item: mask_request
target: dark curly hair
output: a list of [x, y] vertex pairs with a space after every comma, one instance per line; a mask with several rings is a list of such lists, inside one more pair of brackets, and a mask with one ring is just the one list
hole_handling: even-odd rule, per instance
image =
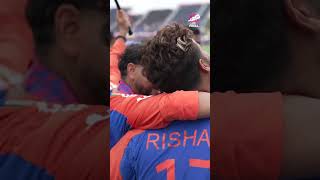
[[122, 78], [125, 78], [127, 75], [127, 67], [129, 63], [138, 64], [140, 64], [142, 54], [141, 50], [142, 52], [143, 45], [141, 44], [132, 44], [127, 47], [123, 55], [122, 56], [118, 66], [121, 73]]
[[201, 51], [192, 39], [193, 35], [192, 31], [182, 25], [174, 23], [174, 24], [166, 26], [158, 32], [154, 38], [147, 42], [143, 50], [143, 54], [141, 62], [144, 67], [145, 74], [151, 83], [155, 84], [155, 87], [164, 92], [170, 93], [179, 90], [192, 90], [200, 83], [200, 73], [198, 61], [201, 57]]

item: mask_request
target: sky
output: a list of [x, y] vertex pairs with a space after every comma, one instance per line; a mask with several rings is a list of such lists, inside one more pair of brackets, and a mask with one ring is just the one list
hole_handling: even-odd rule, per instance
[[[177, 8], [179, 5], [184, 4], [204, 3], [210, 3], [210, 0], [118, 0], [119, 4], [120, 4], [121, 8], [130, 8], [131, 10], [131, 14], [143, 14], [151, 10], [160, 9], [168, 9], [166, 8], [172, 9]], [[110, 0], [110, 6], [111, 8], [115, 8], [116, 6], [114, 0]]]

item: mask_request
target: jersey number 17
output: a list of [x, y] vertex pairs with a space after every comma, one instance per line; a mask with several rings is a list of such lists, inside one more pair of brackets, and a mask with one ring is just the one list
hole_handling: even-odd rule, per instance
[[[156, 170], [158, 174], [159, 173], [166, 170], [167, 172], [167, 180], [175, 180], [175, 159], [168, 159], [161, 163], [156, 166]], [[210, 169], [210, 160], [193, 159], [189, 159], [189, 167], [198, 168], [205, 168]]]

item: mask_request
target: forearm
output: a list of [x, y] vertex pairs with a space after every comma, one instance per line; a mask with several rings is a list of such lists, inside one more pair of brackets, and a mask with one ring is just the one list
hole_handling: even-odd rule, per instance
[[199, 92], [199, 107], [198, 116], [199, 120], [201, 118], [205, 118], [210, 117], [210, 93], [204, 92]]
[[[125, 115], [128, 119], [129, 124], [134, 128], [148, 129], [153, 128], [162, 128], [168, 125], [171, 121], [178, 120], [194, 120], [198, 119], [199, 113], [199, 93], [196, 91], [180, 91], [170, 94], [162, 94], [154, 96], [148, 96], [130, 95], [132, 96], [119, 95], [111, 98], [111, 110], [114, 110]], [[205, 113], [200, 113], [204, 116]]]

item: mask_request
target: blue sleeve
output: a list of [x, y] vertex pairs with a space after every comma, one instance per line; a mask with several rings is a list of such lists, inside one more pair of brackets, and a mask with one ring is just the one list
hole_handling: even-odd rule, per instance
[[110, 149], [128, 132], [131, 128], [131, 127], [127, 122], [127, 118], [122, 114], [116, 111], [111, 111], [110, 116]]
[[134, 141], [130, 141], [130, 142], [127, 147], [123, 155], [121, 162], [120, 169], [123, 180], [130, 180], [137, 179], [136, 174], [135, 166], [136, 162], [135, 158], [135, 151], [134, 153], [136, 147], [133, 142]]

